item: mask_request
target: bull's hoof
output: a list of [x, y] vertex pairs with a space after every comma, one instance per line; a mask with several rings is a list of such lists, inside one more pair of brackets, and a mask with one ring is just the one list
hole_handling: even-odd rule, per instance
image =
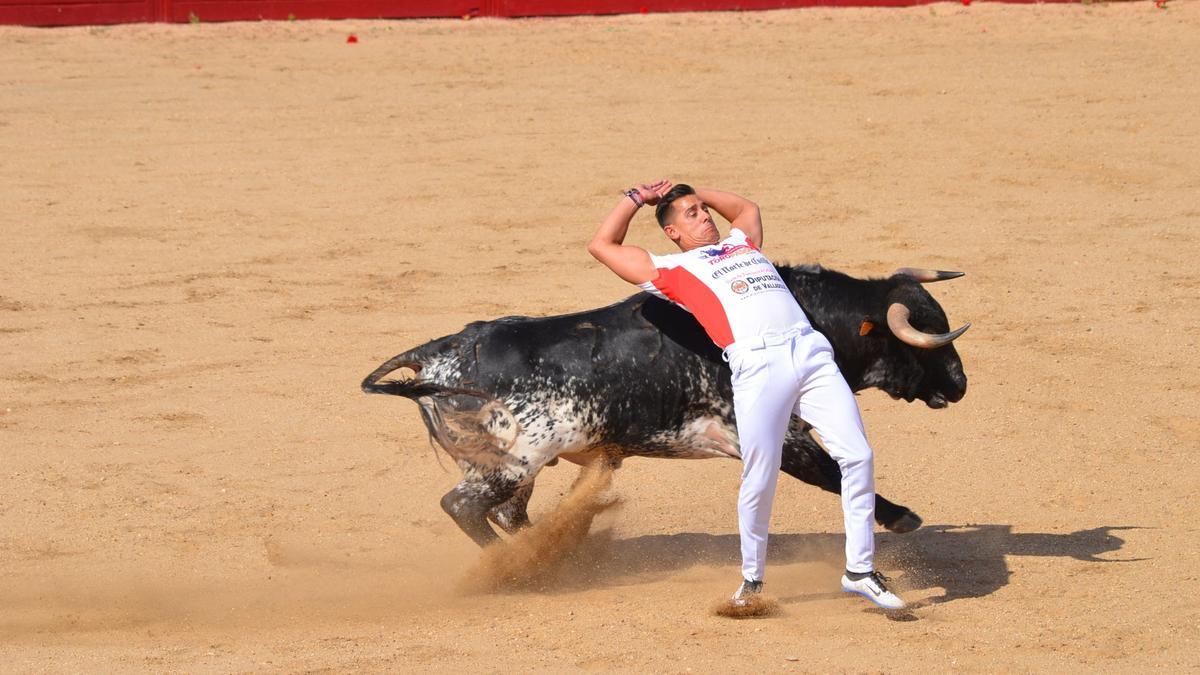
[[885, 526], [887, 530], [896, 533], [908, 533], [917, 530], [923, 524], [923, 520], [915, 513], [910, 510]]

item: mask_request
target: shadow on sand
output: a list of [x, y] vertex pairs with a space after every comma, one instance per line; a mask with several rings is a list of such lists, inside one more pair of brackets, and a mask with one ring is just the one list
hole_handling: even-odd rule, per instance
[[[1147, 559], [1099, 557], [1120, 551], [1126, 542], [1112, 533], [1140, 527], [1104, 526], [1065, 534], [1013, 533], [1011, 525], [931, 525], [905, 535], [886, 533], [878, 535], [877, 554], [881, 569], [903, 569], [905, 590], [944, 589], [944, 594], [916, 603], [915, 607], [989, 595], [1008, 584], [1011, 573], [1006, 560], [1007, 556], [1031, 556], [1061, 558], [1099, 564], [1128, 563]], [[592, 583], [630, 584], [629, 576], [668, 574], [696, 565], [728, 566], [735, 570], [740, 561], [738, 535], [730, 534], [681, 533], [669, 535], [649, 535], [624, 539], [605, 539], [601, 532], [569, 559], [558, 577], [558, 590], [569, 590], [560, 582], [574, 578]], [[816, 533], [808, 534], [771, 534], [770, 561], [777, 564], [818, 562], [840, 567], [844, 538], [840, 533]], [[840, 595], [836, 593], [779, 598], [786, 604]]]

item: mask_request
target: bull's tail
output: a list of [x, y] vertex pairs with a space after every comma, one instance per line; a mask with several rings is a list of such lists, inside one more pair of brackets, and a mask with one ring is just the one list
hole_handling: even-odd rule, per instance
[[364, 379], [361, 386], [365, 393], [389, 394], [409, 398], [419, 405], [422, 419], [432, 439], [456, 459], [465, 460], [478, 465], [492, 465], [510, 460], [507, 452], [513, 445], [519, 432], [519, 426], [513, 414], [503, 402], [482, 391], [448, 386], [417, 377], [385, 380], [381, 379], [397, 369], [408, 368], [419, 374], [422, 366], [409, 351], [386, 361]]

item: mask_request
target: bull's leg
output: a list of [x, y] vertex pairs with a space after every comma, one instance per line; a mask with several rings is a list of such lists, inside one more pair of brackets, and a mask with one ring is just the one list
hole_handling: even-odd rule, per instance
[[463, 531], [480, 546], [484, 547], [500, 539], [488, 522], [488, 512], [512, 498], [518, 487], [518, 482], [508, 479], [493, 478], [467, 478], [458, 484], [441, 499], [441, 506], [454, 520]]
[[[534, 478], [531, 477], [528, 481], [517, 488], [513, 496], [507, 501], [491, 510], [488, 514], [489, 519], [507, 533], [514, 534], [531, 524], [527, 510], [534, 486]], [[586, 450], [582, 452], [564, 453], [557, 456], [544, 466], [554, 466], [561, 458], [585, 468], [598, 460], [602, 462], [615, 471], [620, 468], [623, 458], [613, 454], [597, 455]]]
[[530, 524], [527, 508], [535, 483], [531, 480], [525, 484], [517, 488], [513, 496], [503, 503], [495, 507], [488, 512], [488, 518], [505, 532], [510, 534], [514, 534]]
[[[836, 461], [815, 441], [807, 427], [796, 422], [790, 428], [783, 447], [781, 471], [811, 485], [836, 494], [841, 493], [841, 471]], [[889, 531], [900, 533], [910, 532], [922, 526], [922, 519], [907, 507], [893, 503], [876, 493], [875, 504], [875, 520]]]

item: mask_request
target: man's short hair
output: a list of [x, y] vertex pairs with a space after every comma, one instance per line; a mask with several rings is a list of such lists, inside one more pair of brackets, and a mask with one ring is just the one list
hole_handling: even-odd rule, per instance
[[695, 195], [696, 193], [692, 187], [686, 184], [676, 184], [661, 198], [656, 207], [655, 216], [661, 228], [664, 228], [669, 222], [671, 214], [671, 205], [677, 199], [689, 195]]

